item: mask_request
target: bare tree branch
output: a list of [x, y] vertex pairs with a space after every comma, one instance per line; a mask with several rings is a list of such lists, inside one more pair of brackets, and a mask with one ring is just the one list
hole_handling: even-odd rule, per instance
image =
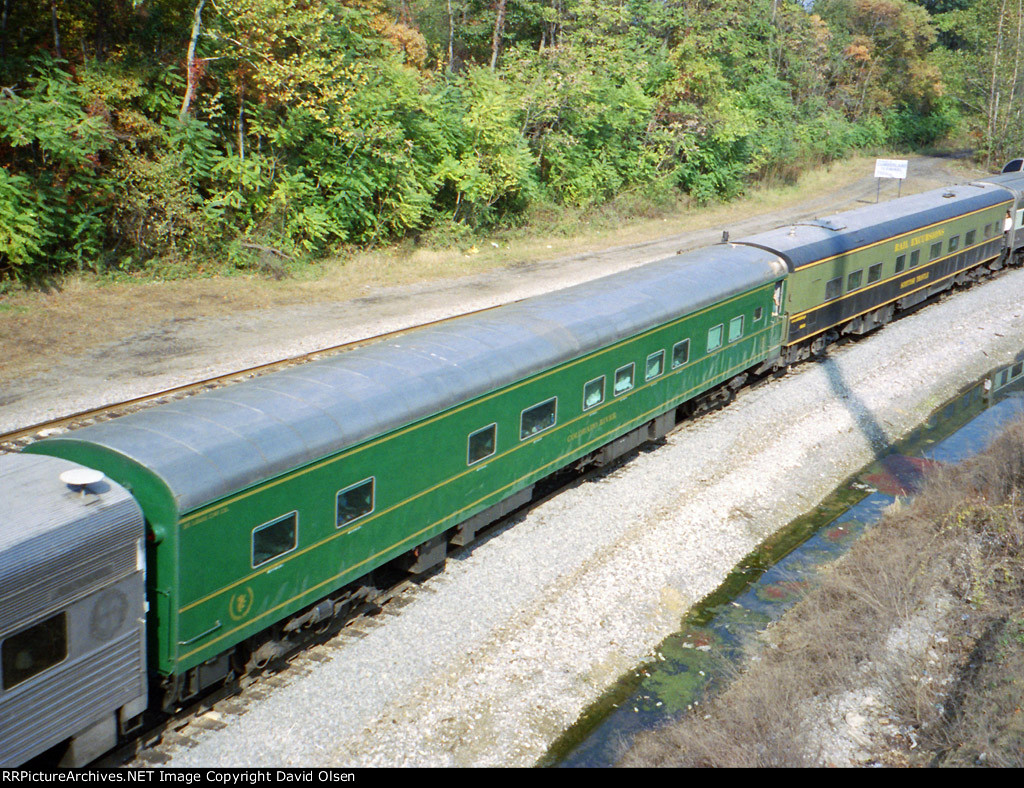
[[[59, 59], [63, 58], [60, 41], [57, 12], [56, 0], [51, 0], [51, 12], [53, 35], [55, 51], [55, 55]], [[5, 4], [5, 27], [6, 25], [6, 2]]]
[[186, 61], [187, 85], [179, 115], [179, 121], [185, 122], [189, 115], [191, 103], [194, 96], [196, 85], [196, 72], [195, 59], [196, 46], [202, 26], [201, 16], [205, 0], [199, 0], [195, 10], [191, 37]]
[[496, 17], [492, 41], [492, 54], [490, 64], [490, 70], [494, 72], [502, 40], [506, 8], [506, 0], [498, 0], [496, 11]]

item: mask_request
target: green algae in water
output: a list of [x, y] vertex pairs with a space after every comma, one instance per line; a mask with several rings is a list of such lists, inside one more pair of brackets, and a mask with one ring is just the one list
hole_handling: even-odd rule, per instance
[[[863, 482], [866, 477], [892, 482], [897, 495], [911, 492], [925, 465], [906, 457], [948, 438], [993, 404], [986, 388], [980, 383], [964, 388], [956, 398], [940, 407], [905, 439], [880, 451], [877, 460], [847, 481], [818, 506], [766, 540], [741, 561], [725, 581], [683, 617], [681, 631], [665, 639], [656, 651], [657, 658], [622, 677], [553, 744], [539, 766], [587, 764], [586, 748], [593, 749], [602, 765], [609, 762], [608, 752], [621, 752], [633, 735], [696, 708], [704, 697], [715, 691], [732, 675], [750, 640], [798, 600], [820, 566], [837, 557], [894, 498]], [[861, 519], [849, 516], [858, 508], [863, 510]], [[784, 559], [788, 572], [776, 571]]]
[[[871, 493], [860, 487], [845, 486], [813, 510], [766, 540], [747, 556], [719, 587], [688, 612], [683, 619], [681, 631], [666, 638], [654, 652], [659, 657], [642, 665], [619, 679], [581, 715], [580, 719], [553, 743], [547, 754], [538, 762], [539, 766], [558, 766], [614, 718], [617, 739], [624, 739], [667, 719], [675, 718], [698, 705], [711, 692], [716, 691], [723, 678], [731, 675], [750, 640], [776, 617], [734, 602], [751, 588], [784, 557], [791, 553], [839, 515]], [[786, 600], [770, 600], [791, 605], [798, 598], [791, 593]]]
[[723, 609], [750, 586], [760, 580], [764, 573], [781, 559], [803, 544], [821, 528], [870, 494], [869, 490], [851, 484], [852, 480], [848, 480], [843, 486], [812, 510], [794, 520], [787, 526], [766, 539], [740, 562], [722, 584], [691, 609], [683, 619], [683, 625], [705, 626]]

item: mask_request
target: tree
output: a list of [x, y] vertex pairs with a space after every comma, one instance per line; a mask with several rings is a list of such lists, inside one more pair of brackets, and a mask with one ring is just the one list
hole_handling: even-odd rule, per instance
[[944, 53], [942, 62], [956, 88], [956, 96], [974, 119], [972, 131], [989, 166], [996, 166], [1006, 159], [1018, 156], [1024, 148], [1024, 67], [1024, 2], [1020, 0], [975, 0], [970, 6], [941, 15], [937, 20], [942, 30], [951, 33], [960, 44], [957, 48]]
[[906, 0], [818, 0], [813, 8], [840, 33], [845, 44], [843, 52], [843, 70], [838, 76], [835, 87], [842, 95], [846, 111], [853, 117], [893, 107], [910, 105], [925, 111], [943, 91], [940, 73], [929, 55], [936, 40], [936, 33], [927, 11], [921, 6]]

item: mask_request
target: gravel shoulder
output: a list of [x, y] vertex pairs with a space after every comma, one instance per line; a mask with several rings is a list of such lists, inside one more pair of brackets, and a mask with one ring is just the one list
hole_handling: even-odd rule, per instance
[[1009, 362], [1024, 344], [1024, 323], [1018, 295], [1024, 285], [1024, 272], [1018, 271], [932, 306], [770, 384], [747, 392], [728, 408], [676, 431], [658, 450], [644, 452], [609, 473], [579, 484], [455, 559], [445, 571], [415, 588], [399, 611], [311, 652], [241, 713], [226, 715], [223, 729], [189, 733], [191, 746], [167, 747], [171, 765], [529, 766], [542, 756], [552, 741], [622, 672], [651, 654], [662, 638], [676, 629], [681, 613], [716, 586], [756, 543], [817, 503], [840, 482], [870, 460], [876, 450], [907, 433], [935, 407], [996, 364]]

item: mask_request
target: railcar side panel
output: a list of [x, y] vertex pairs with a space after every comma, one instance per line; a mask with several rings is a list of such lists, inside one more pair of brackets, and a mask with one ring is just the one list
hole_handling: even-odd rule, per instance
[[144, 467], [123, 456], [95, 444], [79, 441], [71, 434], [31, 444], [24, 449], [25, 453], [47, 454], [64, 458], [102, 471], [129, 491], [142, 509], [147, 528], [146, 557], [146, 591], [149, 608], [146, 631], [148, 657], [151, 665], [168, 665], [173, 658], [168, 646], [176, 637], [177, 617], [171, 612], [177, 608], [177, 598], [180, 581], [178, 575], [178, 514], [173, 495], [161, 479]]
[[987, 208], [965, 216], [921, 228], [797, 269], [791, 277], [788, 303], [791, 322], [787, 344], [799, 343], [866, 313], [946, 282], [957, 274], [997, 258], [1004, 247], [1002, 223], [1008, 203]]

